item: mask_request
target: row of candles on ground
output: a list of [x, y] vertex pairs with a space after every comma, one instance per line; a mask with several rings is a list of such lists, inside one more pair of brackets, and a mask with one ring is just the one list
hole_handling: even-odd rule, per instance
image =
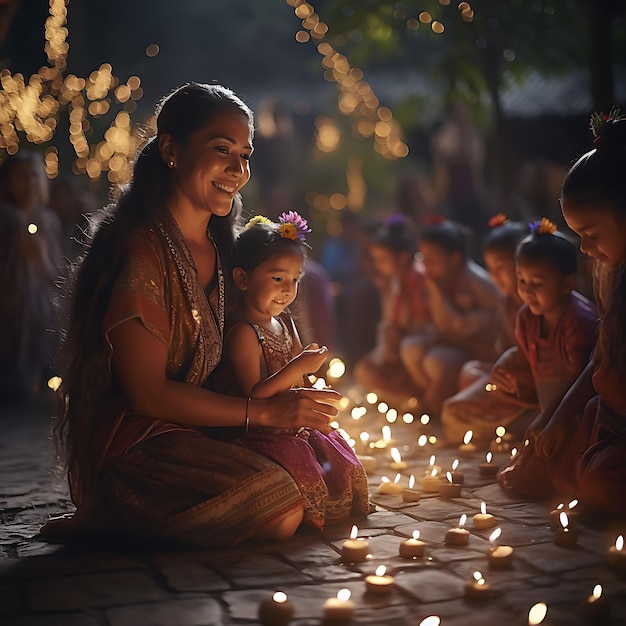
[[[259, 614], [262, 625], [280, 626], [288, 624], [294, 615], [293, 606], [288, 603], [286, 594], [279, 591], [260, 605]], [[352, 620], [355, 608], [349, 589], [341, 589], [335, 598], [329, 598], [324, 605], [324, 618], [329, 624], [347, 624]], [[370, 558], [370, 548], [367, 539], [358, 537], [358, 527], [353, 526], [349, 539], [344, 542], [340, 551], [345, 563], [362, 563]], [[487, 560], [490, 568], [509, 568], [514, 560], [514, 551], [511, 546], [495, 545], [501, 534], [501, 528], [496, 528], [488, 538], [493, 545], [487, 553]], [[382, 564], [371, 574], [366, 576], [364, 581], [367, 593], [380, 595], [392, 593], [395, 587], [395, 579]], [[602, 585], [596, 585], [581, 609], [589, 617], [600, 618], [606, 616], [609, 610], [608, 601], [602, 595]], [[481, 600], [489, 598], [491, 594], [490, 586], [481, 572], [474, 571], [472, 578], [464, 584], [464, 595], [467, 600]], [[417, 529], [410, 538], [402, 540], [399, 546], [399, 556], [404, 559], [413, 560], [423, 558], [426, 544], [419, 539], [421, 533]], [[468, 516], [462, 514], [457, 527], [449, 529], [445, 536], [445, 544], [452, 547], [467, 546], [471, 533], [464, 527]], [[614, 545], [609, 549], [608, 558], [610, 565], [622, 571], [626, 571], [626, 551], [624, 547], [624, 539], [621, 534]], [[561, 545], [571, 545], [572, 528], [568, 530], [568, 521], [564, 504], [551, 513], [551, 522], [558, 516], [561, 525], [557, 530], [556, 536], [567, 537]], [[496, 524], [495, 518], [486, 512], [486, 504], [481, 502], [481, 512], [473, 517], [474, 527], [479, 530], [491, 528]], [[543, 620], [547, 611], [546, 605], [541, 603], [530, 610], [528, 625], [539, 625]], [[570, 512], [577, 503], [573, 501], [568, 506]], [[423, 621], [420, 625], [440, 623]]]

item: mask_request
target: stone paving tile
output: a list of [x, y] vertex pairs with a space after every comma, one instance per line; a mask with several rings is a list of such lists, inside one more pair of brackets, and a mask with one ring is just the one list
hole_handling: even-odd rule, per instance
[[45, 614], [21, 617], [0, 618], [0, 626], [102, 626], [103, 622], [99, 616], [92, 615], [84, 613], [65, 613], [61, 614]]
[[26, 582], [24, 588], [26, 610], [34, 612], [59, 611], [73, 611], [89, 608], [103, 607], [169, 599], [169, 594], [151, 577], [141, 572], [120, 572], [45, 579]]
[[164, 578], [167, 587], [177, 592], [216, 592], [228, 590], [232, 587], [226, 580], [210, 568], [198, 563], [181, 562], [169, 565], [161, 569], [161, 574]]
[[224, 621], [223, 611], [217, 600], [209, 599], [191, 598], [193, 599], [179, 599], [172, 601], [147, 604], [140, 604], [109, 609], [105, 613], [108, 626], [220, 626]]

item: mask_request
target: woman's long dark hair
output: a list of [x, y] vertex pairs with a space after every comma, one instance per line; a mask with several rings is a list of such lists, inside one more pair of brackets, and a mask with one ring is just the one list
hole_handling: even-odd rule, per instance
[[[129, 239], [133, 232], [148, 226], [154, 218], [166, 210], [165, 203], [171, 192], [171, 171], [160, 154], [158, 142], [160, 135], [167, 134], [183, 149], [191, 136], [206, 125], [217, 114], [226, 109], [236, 109], [246, 115], [252, 135], [253, 129], [253, 115], [249, 108], [231, 91], [221, 86], [191, 83], [177, 89], [163, 99], [157, 108], [157, 134], [144, 145], [135, 160], [132, 181], [124, 190], [117, 201], [91, 216], [86, 238], [85, 251], [70, 268], [66, 282], [66, 309], [61, 356], [62, 384], [59, 391], [62, 403], [61, 414], [55, 428], [60, 451], [67, 466], [73, 498], [81, 500], [80, 487], [90, 482], [89, 468], [78, 463], [80, 449], [89, 443], [98, 425], [97, 407], [111, 386], [110, 349], [104, 330], [104, 317], [116, 279], [119, 274]], [[237, 199], [231, 213], [225, 217], [211, 216], [210, 229], [224, 264], [224, 276], [231, 276], [229, 261], [232, 250], [235, 224], [239, 221], [240, 203]]]
[[[623, 181], [626, 170], [626, 119], [622, 118], [607, 122], [596, 142], [597, 148], [581, 156], [569, 171], [564, 180], [561, 191], [561, 201], [566, 200], [576, 206], [583, 206], [600, 210], [611, 210], [626, 223], [626, 188]], [[606, 342], [608, 352], [606, 356], [610, 367], [615, 368], [622, 379], [626, 378], [626, 289], [626, 263], [622, 263], [614, 274], [610, 300], [602, 325], [605, 336], [611, 340]]]

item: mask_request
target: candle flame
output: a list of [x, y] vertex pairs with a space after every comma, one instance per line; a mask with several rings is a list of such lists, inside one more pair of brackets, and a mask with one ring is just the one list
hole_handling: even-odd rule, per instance
[[501, 444], [502, 442], [502, 438], [499, 436], [497, 436], [495, 440], [497, 444]]
[[463, 443], [466, 445], [470, 443], [473, 436], [473, 432], [472, 430], [468, 430], [465, 434], [463, 439]]
[[619, 535], [616, 540], [615, 544], [616, 550], [620, 551], [623, 549], [624, 545], [624, 539], [623, 535]]
[[518, 451], [516, 447], [513, 447], [511, 451], [511, 457], [515, 457], [517, 455]]
[[350, 599], [351, 595], [351, 591], [349, 589], [345, 588], [340, 590], [339, 590], [337, 594], [337, 599], [342, 602], [346, 602]]
[[384, 441], [388, 443], [391, 439], [391, 430], [389, 426], [386, 425], [382, 427], [382, 437]]
[[560, 503], [556, 508], [556, 510], [560, 510], [564, 508], [564, 503]]
[[482, 586], [486, 584], [486, 580], [485, 579], [481, 577], [476, 583], [478, 586]]
[[376, 404], [378, 400], [378, 397], [376, 393], [372, 392], [371, 392], [366, 395], [366, 399], [369, 404]]
[[466, 514], [462, 514], [459, 520], [459, 527], [463, 527], [467, 520], [467, 516]]
[[529, 626], [536, 626], [542, 622], [545, 617], [547, 613], [547, 605], [544, 603], [537, 603], [530, 609], [528, 618], [528, 622]]
[[504, 426], [500, 425], [495, 429], [495, 433], [498, 437], [502, 437], [504, 436], [506, 432], [506, 428]]
[[422, 447], [425, 446], [428, 441], [428, 439], [427, 435], [423, 434], [418, 438], [418, 446]]
[[385, 576], [386, 572], [387, 571], [386, 566], [382, 565], [375, 570], [375, 575], [381, 577]]
[[476, 581], [478, 581], [483, 578], [482, 573], [479, 571], [475, 571], [473, 574], [473, 576]]
[[33, 235], [37, 233], [38, 229], [37, 225], [33, 223], [30, 223], [27, 228], [29, 234]]
[[447, 480], [451, 483], [453, 483], [452, 476], [450, 472], [447, 472], [446, 475]]
[[350, 534], [350, 539], [356, 539], [358, 535], [358, 527], [355, 525], [353, 525]]
[[381, 475], [381, 483], [386, 483], [391, 482], [389, 478], [388, 477], [383, 475], [382, 477]]
[[389, 409], [389, 408], [388, 404], [384, 402], [380, 402], [377, 407], [377, 409], [381, 414], [386, 413]]
[[602, 594], [602, 587], [600, 584], [596, 584], [598, 585], [595, 585], [592, 594], [593, 596], [596, 600], [600, 598]]
[[364, 431], [360, 433], [359, 437], [361, 441], [361, 442], [365, 443], [370, 440], [370, 435], [369, 433]]
[[422, 414], [420, 417], [420, 423], [423, 425], [427, 425], [430, 421], [430, 416], [427, 414]]
[[420, 622], [419, 626], [440, 626], [440, 618], [437, 616], [429, 616]]
[[409, 479], [409, 489], [413, 489], [415, 485], [415, 476], [413, 475], [411, 475]]
[[438, 472], [436, 468], [433, 468], [430, 475], [433, 477], [435, 477], [436, 476]]
[[451, 469], [452, 467], [452, 471], [456, 471], [459, 465], [459, 460], [457, 459], [455, 459], [452, 464]]
[[486, 461], [487, 463], [491, 463], [493, 456], [491, 452], [488, 452], [486, 455]]
[[430, 456], [429, 465], [434, 467], [436, 458], [434, 454]]
[[491, 534], [489, 538], [490, 543], [491, 542], [495, 542], [500, 536], [502, 532], [501, 528], [496, 528]]
[[418, 538], [419, 540], [420, 534], [421, 534], [419, 530], [414, 530], [412, 534], [413, 539], [417, 540]]
[[395, 477], [394, 482], [396, 485], [401, 479], [401, 474], [399, 473], [397, 473]]
[[567, 508], [572, 509], [577, 505], [579, 501], [577, 499], [573, 499], [575, 500], [570, 501]]
[[561, 525], [564, 529], [566, 529], [569, 523], [568, 517], [566, 513], [565, 512], [561, 512], [559, 516], [559, 520]]
[[481, 502], [481, 507], [480, 505], [481, 512], [484, 516], [486, 513], [486, 504], [485, 502]]
[[390, 454], [394, 462], [399, 463], [402, 461], [401, 456], [401, 454], [398, 449], [394, 447], [395, 448], [391, 448]]
[[387, 411], [386, 416], [386, 418], [387, 422], [391, 423], [395, 423], [396, 419], [397, 421], [398, 414], [397, 410], [393, 408], [391, 408]]
[[287, 600], [287, 595], [283, 592], [278, 591], [273, 594], [273, 601], [279, 603], [285, 603]]

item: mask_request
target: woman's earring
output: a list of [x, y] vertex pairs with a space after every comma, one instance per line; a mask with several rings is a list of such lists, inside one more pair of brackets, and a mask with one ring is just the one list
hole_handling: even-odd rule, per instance
[[168, 163], [168, 167], [170, 168], [174, 168], [175, 166], [175, 164], [173, 160], [170, 160]]

